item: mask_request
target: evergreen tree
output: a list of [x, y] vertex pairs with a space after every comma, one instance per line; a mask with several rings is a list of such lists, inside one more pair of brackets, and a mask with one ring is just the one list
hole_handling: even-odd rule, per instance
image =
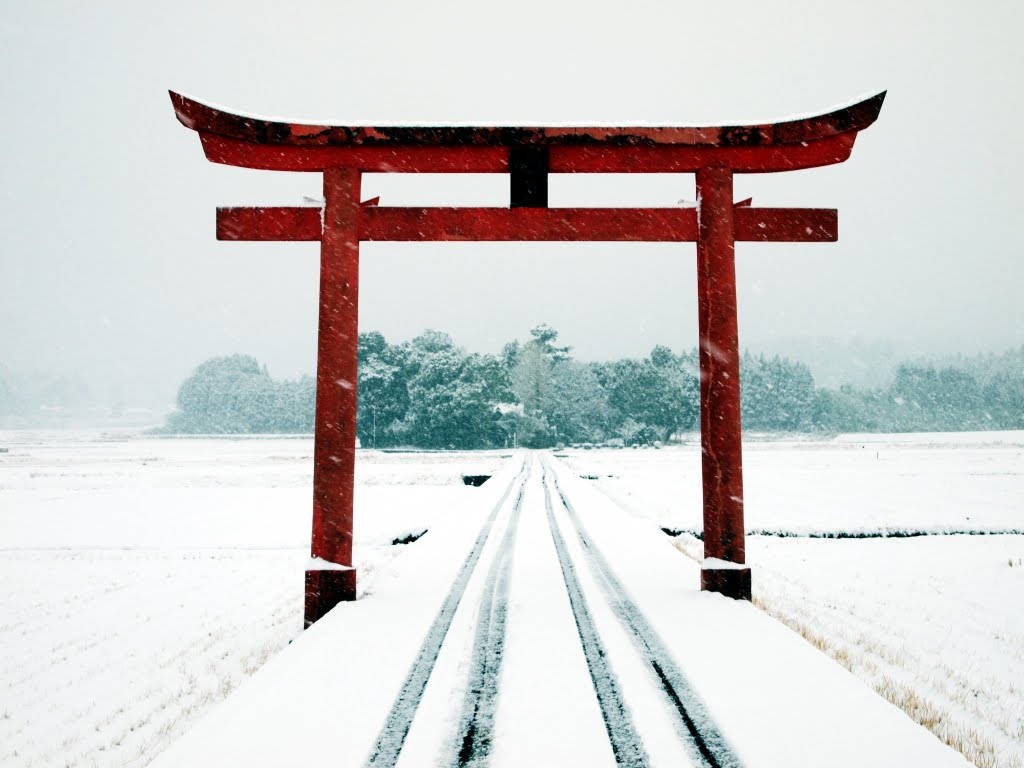
[[691, 428], [699, 412], [699, 382], [670, 351], [663, 347], [655, 347], [650, 357], [642, 361], [622, 360], [607, 366], [604, 372], [609, 403], [618, 413], [618, 432], [631, 420], [636, 424], [628, 426], [629, 440], [647, 442], [667, 439], [678, 430]]
[[543, 411], [550, 399], [552, 371], [552, 362], [540, 345], [529, 343], [520, 350], [517, 363], [511, 374], [511, 389], [518, 402], [522, 403], [527, 413], [537, 413]]
[[168, 419], [169, 431], [189, 433], [243, 433], [272, 431], [276, 401], [274, 386], [266, 370], [252, 357], [243, 354], [210, 359], [201, 364], [180, 386], [177, 396], [178, 411]]
[[389, 345], [380, 332], [360, 333], [358, 350], [359, 360], [359, 373], [357, 393], [357, 433], [362, 447], [383, 447], [396, 444], [398, 426], [408, 410], [409, 400], [405, 366], [406, 353], [403, 348]]
[[528, 343], [541, 349], [549, 360], [553, 362], [561, 361], [570, 359], [571, 346], [559, 346], [555, 344], [559, 333], [547, 323], [541, 323], [530, 330], [532, 340]]
[[584, 442], [595, 443], [604, 441], [610, 434], [614, 413], [608, 401], [608, 396], [591, 367], [571, 360], [565, 360], [554, 363], [551, 368], [550, 388], [542, 409], [550, 426], [551, 442], [578, 443]]
[[469, 355], [454, 345], [448, 335], [430, 331], [416, 338], [408, 346], [407, 365], [409, 405], [398, 434], [409, 443], [423, 447], [460, 449], [487, 447], [495, 440], [496, 429], [494, 412], [495, 374], [495, 359], [488, 356]]
[[771, 431], [796, 431], [809, 429], [820, 416], [815, 410], [826, 406], [826, 401], [816, 400], [814, 384], [810, 371], [805, 365], [777, 356], [767, 360], [764, 356], [756, 357], [745, 352], [741, 359], [741, 415], [744, 428]]

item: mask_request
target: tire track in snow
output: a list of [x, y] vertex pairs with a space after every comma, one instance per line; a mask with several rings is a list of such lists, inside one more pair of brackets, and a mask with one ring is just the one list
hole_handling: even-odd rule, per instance
[[523, 466], [507, 487], [487, 518], [427, 633], [365, 763], [366, 768], [389, 768], [395, 765], [404, 744], [424, 691], [457, 608], [499, 512], [504, 506], [514, 488], [518, 485], [520, 499], [528, 474], [528, 462], [524, 460]]
[[[638, 607], [629, 597], [625, 588], [615, 575], [606, 559], [590, 538], [578, 515], [559, 485], [557, 475], [546, 459], [541, 461], [545, 477], [550, 473], [555, 490], [577, 534], [585, 559], [593, 572], [607, 602], [633, 642], [634, 646], [651, 670], [666, 698], [666, 703], [675, 716], [676, 729], [690, 756], [697, 764], [715, 768], [741, 768], [741, 763], [691, 684], [678, 667], [663, 642]], [[555, 531], [552, 509], [549, 503], [548, 512], [553, 535]], [[549, 502], [547, 482], [545, 487], [546, 501]]]
[[485, 766], [490, 752], [507, 624], [509, 585], [511, 577], [513, 554], [525, 487], [532, 473], [532, 459], [526, 477], [519, 489], [506, 529], [487, 575], [481, 599], [471, 658], [468, 684], [448, 764], [460, 766]]
[[647, 768], [649, 759], [624, 700], [616, 678], [608, 663], [606, 652], [593, 621], [565, 543], [555, 520], [548, 479], [548, 470], [542, 461], [544, 496], [548, 522], [552, 538], [558, 557], [588, 669], [617, 764], [631, 768]]

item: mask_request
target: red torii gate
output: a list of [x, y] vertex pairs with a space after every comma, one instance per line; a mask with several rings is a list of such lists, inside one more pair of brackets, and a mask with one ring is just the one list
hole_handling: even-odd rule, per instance
[[[824, 115], [770, 124], [710, 127], [386, 127], [310, 125], [278, 122], [228, 113], [170, 92], [178, 121], [198, 132], [207, 158], [213, 162], [255, 169], [322, 172], [325, 204], [321, 207], [217, 208], [218, 240], [321, 241], [320, 290], [311, 554], [324, 565], [306, 571], [305, 622], [308, 627], [339, 602], [356, 598], [356, 574], [352, 564], [353, 499], [356, 427], [359, 241], [672, 241], [697, 243], [704, 540], [705, 562], [700, 587], [738, 598], [750, 599], [750, 570], [745, 565], [738, 340], [734, 253], [735, 241], [829, 242], [838, 239], [836, 210], [755, 208], [733, 201], [733, 174], [788, 171], [844, 162], [850, 155], [857, 133], [877, 120], [885, 93]], [[582, 172], [696, 173], [697, 208], [548, 208], [548, 174]], [[360, 199], [362, 172], [448, 172], [509, 173], [511, 190], [509, 208], [383, 207]]]

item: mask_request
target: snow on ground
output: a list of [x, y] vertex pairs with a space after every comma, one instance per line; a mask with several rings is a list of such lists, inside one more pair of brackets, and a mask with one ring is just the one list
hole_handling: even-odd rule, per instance
[[[954, 536], [872, 539], [747, 537], [747, 561], [752, 565], [755, 603], [808, 639], [981, 766], [1024, 766], [1024, 614], [1016, 607], [1024, 604], [1024, 535]], [[799, 439], [748, 442], [743, 446], [747, 527], [790, 534], [830, 534], [903, 531], [1024, 530], [1024, 432], [921, 435], [846, 435], [831, 441]], [[661, 450], [567, 451], [565, 461], [629, 512], [664, 527], [700, 531], [700, 452], [694, 446]], [[678, 540], [679, 548], [699, 560], [702, 543], [685, 533]]]
[[[339, 606], [269, 664], [154, 762], [162, 768], [238, 765], [272, 768], [286, 763], [307, 766], [406, 766], [476, 764], [487, 744], [490, 766], [612, 765], [615, 760], [637, 768], [707, 764], [689, 734], [695, 728], [717, 765], [754, 768], [926, 766], [966, 768], [968, 762], [833, 661], [752, 604], [698, 591], [698, 565], [680, 554], [651, 522], [629, 517], [591, 485], [553, 463], [557, 484], [549, 507], [543, 457], [534, 457], [520, 506], [509, 471], [495, 477], [474, 514], [445, 521], [393, 563], [373, 598]], [[426, 626], [446, 615], [444, 589], [473, 538], [480, 543], [478, 565], [462, 583], [466, 589], [443, 635]], [[494, 530], [476, 535], [503, 486], [509, 501], [494, 510]], [[510, 572], [513, 591], [508, 601], [491, 602]], [[546, 647], [536, 633], [546, 628], [555, 633]], [[506, 604], [508, 634], [499, 629]]]
[[956, 748], [985, 765], [1024, 766], [1024, 612], [1024, 536], [945, 536], [907, 539], [819, 540], [753, 537], [748, 544], [748, 560], [753, 563], [756, 600], [765, 610], [796, 630]]
[[[560, 485], [569, 491], [594, 541], [588, 551], [603, 551], [614, 564], [615, 571], [655, 632], [655, 645], [662, 643], [671, 650], [678, 666], [743, 765], [750, 768], [794, 766], [939, 766], [966, 765], [965, 761], [851, 675], [754, 606], [697, 590], [699, 563], [680, 557], [657, 528], [635, 519], [626, 526], [618, 509], [591, 484], [572, 477], [560, 479]], [[699, 719], [700, 708], [689, 710]]]
[[[101, 436], [87, 432], [0, 432], [0, 766], [143, 766], [302, 630], [302, 573], [307, 564], [311, 505], [312, 440], [308, 438], [160, 439], [123, 432]], [[489, 474], [505, 460], [498, 453], [392, 454], [366, 451], [358, 459], [356, 555], [361, 591], [373, 590], [375, 571], [404, 549], [391, 541], [424, 531], [479, 491], [463, 484], [461, 474]]]
[[[998, 530], [1024, 531], [1023, 475], [1024, 469], [1024, 432], [993, 432], [925, 435], [848, 435], [832, 440], [801, 438], [752, 439], [744, 442], [744, 497], [747, 529], [795, 533]], [[565, 451], [566, 461], [632, 512], [670, 528], [695, 531], [702, 530], [700, 443], [695, 439], [684, 446], [661, 449]]]
[[[130, 434], [0, 432], [0, 765], [142, 766], [301, 631], [302, 572], [308, 557], [312, 444], [309, 438], [163, 439]], [[984, 766], [1024, 765], [1024, 617], [1024, 536], [955, 536], [903, 539], [832, 540], [751, 536], [747, 541], [757, 604], [798, 632]], [[911, 531], [1020, 530], [1024, 527], [1024, 432], [963, 435], [849, 435], [832, 440], [758, 439], [744, 445], [748, 528], [797, 534]], [[395, 454], [365, 451], [358, 458], [356, 555], [363, 595], [388, 586], [387, 561], [424, 545], [392, 545], [461, 513], [491, 491], [463, 486], [461, 474], [490, 474], [507, 461], [508, 452]], [[699, 449], [692, 443], [663, 450], [565, 450], [563, 462], [632, 515], [675, 530], [701, 530]], [[700, 542], [684, 534], [677, 538], [679, 549], [699, 557]]]
[[0, 558], [4, 616], [0, 631], [0, 764], [6, 766], [143, 765], [185, 729], [193, 718], [227, 694], [300, 631], [302, 620], [295, 607], [302, 596], [294, 581], [300, 558], [288, 551], [134, 550], [6, 550]]

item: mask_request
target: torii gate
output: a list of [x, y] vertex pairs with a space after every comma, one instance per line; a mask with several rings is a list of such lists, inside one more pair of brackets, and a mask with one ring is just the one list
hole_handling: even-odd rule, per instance
[[[266, 170], [323, 172], [324, 203], [322, 207], [217, 208], [218, 240], [321, 241], [320, 288], [311, 554], [319, 567], [305, 571], [305, 622], [308, 627], [341, 601], [356, 599], [356, 574], [352, 564], [353, 499], [356, 427], [359, 241], [669, 241], [697, 243], [704, 542], [701, 588], [750, 600], [750, 570], [745, 564], [738, 339], [734, 252], [735, 241], [831, 242], [837, 240], [837, 210], [756, 208], [733, 201], [733, 174], [789, 171], [843, 162], [849, 157], [857, 134], [878, 118], [885, 92], [824, 115], [769, 124], [710, 127], [387, 127], [311, 125], [277, 122], [227, 113], [172, 92], [170, 96], [179, 122], [198, 132], [207, 158], [216, 163]], [[548, 173], [696, 173], [697, 208], [548, 208]], [[511, 190], [509, 208], [387, 207], [360, 201], [362, 172], [438, 172], [509, 173]]]

